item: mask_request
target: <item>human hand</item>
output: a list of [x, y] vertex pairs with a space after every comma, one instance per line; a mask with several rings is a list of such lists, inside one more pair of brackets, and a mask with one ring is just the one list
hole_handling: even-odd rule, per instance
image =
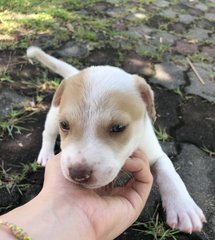
[[[44, 185], [42, 191], [32, 200], [26, 204], [2, 216], [2, 220], [15, 223], [22, 228], [35, 240], [57, 239], [66, 240], [76, 239], [81, 240], [111, 240], [115, 238], [125, 230], [137, 219], [145, 204], [151, 188], [152, 182], [152, 177], [146, 156], [140, 150], [136, 150], [133, 154], [126, 162], [123, 170], [133, 172], [133, 178], [123, 187], [114, 188], [104, 194], [100, 195], [97, 191], [86, 189], [80, 186], [70, 182], [63, 176], [60, 166], [60, 153], [49, 160], [46, 167]], [[14, 239], [9, 232], [4, 231], [0, 232], [0, 238], [9, 239]]]
[[[60, 155], [58, 155], [49, 160], [46, 169], [44, 186], [42, 192], [42, 194], [48, 198], [55, 198], [57, 203], [55, 207], [55, 211], [60, 212], [62, 207], [67, 207], [66, 216], [63, 216], [63, 221], [70, 222], [71, 226], [77, 220], [72, 217], [75, 212], [78, 216], [82, 223], [84, 222], [86, 233], [87, 239], [91, 238], [88, 236], [93, 236], [92, 239], [97, 239], [108, 240], [113, 239], [119, 235], [133, 223], [137, 219], [145, 204], [151, 189], [152, 181], [152, 176], [150, 170], [148, 161], [144, 153], [138, 150], [133, 153], [132, 157], [127, 160], [123, 169], [126, 171], [132, 172], [134, 177], [123, 187], [114, 188], [109, 192], [101, 196], [93, 190], [83, 188], [66, 180], [62, 174], [60, 168]], [[70, 218], [69, 214], [70, 210], [73, 214]], [[81, 227], [77, 225], [76, 230]], [[70, 239], [69, 237], [64, 239]]]

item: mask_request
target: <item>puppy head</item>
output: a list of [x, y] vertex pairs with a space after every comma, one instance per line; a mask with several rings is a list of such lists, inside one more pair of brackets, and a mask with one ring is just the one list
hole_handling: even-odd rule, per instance
[[144, 80], [135, 75], [131, 75], [117, 68], [116, 67], [92, 67], [84, 70], [72, 77], [63, 81], [56, 92], [53, 100], [53, 104], [59, 107], [59, 126], [61, 138], [61, 146], [62, 150], [61, 165], [64, 176], [71, 181], [78, 183], [88, 188], [98, 188], [104, 186], [113, 181], [123, 166], [126, 160], [139, 145], [144, 131], [144, 117], [147, 112], [154, 117], [153, 102], [153, 94], [150, 88]]

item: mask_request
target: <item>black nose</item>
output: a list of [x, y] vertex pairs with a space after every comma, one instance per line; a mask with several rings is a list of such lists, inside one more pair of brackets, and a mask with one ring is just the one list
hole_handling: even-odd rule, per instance
[[69, 172], [71, 179], [75, 181], [75, 182], [82, 183], [89, 181], [91, 177], [92, 173], [92, 169], [87, 166], [79, 165], [75, 165], [77, 166], [74, 166], [70, 168], [69, 167]]

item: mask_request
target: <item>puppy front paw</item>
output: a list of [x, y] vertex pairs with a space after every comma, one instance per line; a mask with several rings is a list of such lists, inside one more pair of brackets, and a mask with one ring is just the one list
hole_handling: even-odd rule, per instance
[[197, 205], [189, 195], [185, 197], [181, 196], [177, 198], [178, 197], [168, 197], [165, 199], [163, 199], [163, 207], [165, 208], [166, 212], [167, 223], [170, 227], [174, 229], [175, 228], [179, 229], [181, 231], [189, 233], [196, 232], [200, 232], [202, 228], [203, 223], [206, 222], [206, 219], [203, 213], [203, 212]]
[[53, 156], [54, 156], [54, 151], [49, 149], [43, 149], [43, 147], [40, 151], [40, 152], [37, 159], [37, 163], [43, 166], [45, 166], [48, 160]]

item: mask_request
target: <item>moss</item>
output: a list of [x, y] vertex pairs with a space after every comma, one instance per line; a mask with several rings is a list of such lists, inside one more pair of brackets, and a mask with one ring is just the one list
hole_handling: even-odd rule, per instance
[[77, 38], [89, 39], [90, 40], [95, 41], [95, 29], [104, 29], [104, 21], [92, 21], [92, 17], [88, 17], [77, 13], [76, 9], [68, 9], [64, 7], [64, 5], [83, 8], [95, 3], [97, 1], [77, 1], [71, 0], [63, 1], [55, 0], [49, 1], [29, 0], [12, 0], [10, 1], [2, 0], [0, 11], [1, 9], [0, 16], [1, 21], [0, 30], [0, 48], [3, 49], [7, 48], [12, 49], [17, 48], [25, 48], [32, 42], [40, 36], [45, 34], [50, 36], [51, 41], [49, 46], [59, 46], [63, 42], [69, 39], [73, 34], [68, 30], [67, 25], [68, 22], [84, 26], [86, 23], [91, 24], [95, 23], [93, 31], [87, 30], [85, 34], [83, 28], [81, 26], [76, 35]]

